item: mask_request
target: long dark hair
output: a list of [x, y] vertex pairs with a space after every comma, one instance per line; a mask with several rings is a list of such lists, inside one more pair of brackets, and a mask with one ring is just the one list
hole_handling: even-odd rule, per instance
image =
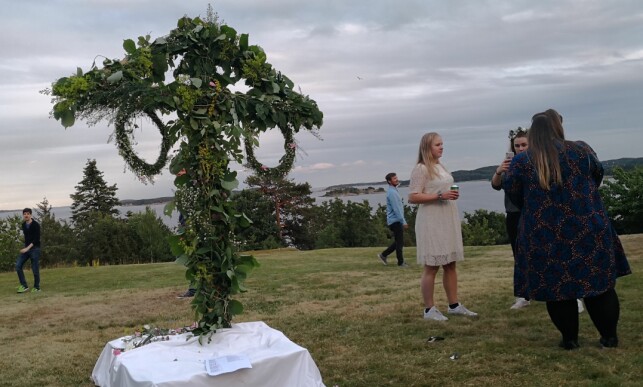
[[533, 161], [536, 169], [540, 187], [548, 191], [553, 183], [562, 184], [562, 176], [558, 152], [557, 144], [564, 144], [564, 133], [562, 125], [557, 117], [558, 125], [554, 125], [551, 115], [551, 113], [544, 112], [534, 115], [528, 137], [529, 145], [528, 154]]

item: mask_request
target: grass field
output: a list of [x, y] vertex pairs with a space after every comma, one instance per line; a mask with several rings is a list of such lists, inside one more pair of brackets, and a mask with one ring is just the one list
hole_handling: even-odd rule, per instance
[[[621, 301], [620, 348], [606, 350], [599, 347], [598, 336], [586, 312], [581, 315], [580, 350], [569, 352], [557, 348], [560, 337], [550, 321], [543, 303], [534, 303], [523, 310], [508, 310], [512, 302], [512, 260], [509, 246], [465, 248], [466, 261], [459, 265], [460, 301], [481, 315], [476, 319], [454, 316], [447, 322], [429, 322], [422, 319], [422, 304], [419, 288], [420, 267], [414, 264], [415, 249], [404, 250], [411, 267], [406, 269], [382, 265], [376, 257], [381, 248], [332, 249], [302, 252], [287, 250], [263, 251], [255, 254], [262, 266], [252, 273], [247, 283], [249, 291], [240, 298], [247, 310], [234, 321], [263, 321], [310, 351], [327, 386], [366, 386], [539, 385], [604, 386], [641, 385], [643, 376], [643, 324], [643, 234], [621, 237], [635, 274], [620, 279], [617, 288]], [[0, 273], [0, 343], [4, 352], [0, 358], [0, 386], [93, 386], [90, 376], [95, 363], [106, 342], [133, 332], [135, 328], [147, 323], [168, 328], [188, 325], [194, 320], [188, 302], [175, 297], [187, 288], [182, 268], [174, 263], [124, 266], [47, 269], [41, 271], [43, 293], [16, 295], [17, 279], [15, 273]], [[444, 292], [439, 284], [436, 301], [443, 312], [447, 308]], [[445, 337], [444, 341], [426, 344], [426, 338], [435, 335]], [[455, 351], [460, 355], [458, 360], [449, 359]]]

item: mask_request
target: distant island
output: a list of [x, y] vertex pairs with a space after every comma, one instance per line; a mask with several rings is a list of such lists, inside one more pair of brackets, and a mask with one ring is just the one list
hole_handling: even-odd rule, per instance
[[174, 197], [158, 197], [160, 198], [142, 199], [132, 199], [120, 200], [121, 206], [135, 206], [146, 205], [159, 204], [166, 203], [174, 199]]
[[[455, 182], [473, 181], [480, 180], [489, 180], [495, 172], [497, 165], [470, 170], [460, 170], [452, 172]], [[605, 176], [610, 176], [614, 167], [619, 167], [625, 170], [633, 169], [638, 166], [643, 166], [643, 157], [641, 158], [625, 158], [602, 161]], [[383, 180], [382, 181], [374, 182], [346, 184], [334, 185], [328, 187], [324, 190], [329, 191], [339, 190], [361, 186], [374, 186], [386, 184]], [[408, 186], [410, 181], [411, 180], [400, 180], [400, 186]]]
[[328, 191], [322, 196], [327, 197], [352, 196], [365, 194], [382, 193], [386, 191], [383, 187], [375, 188], [370, 186], [366, 188], [345, 187], [337, 188]]

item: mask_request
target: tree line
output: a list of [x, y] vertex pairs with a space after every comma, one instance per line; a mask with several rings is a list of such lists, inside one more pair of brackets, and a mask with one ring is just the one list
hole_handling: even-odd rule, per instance
[[[247, 179], [248, 188], [235, 193], [232, 199], [237, 211], [244, 213], [252, 223], [251, 227], [235, 230], [235, 246], [242, 251], [258, 250], [290, 247], [305, 250], [328, 248], [382, 246], [389, 244], [391, 236], [386, 224], [386, 207], [381, 205], [374, 209], [367, 201], [358, 202], [335, 199], [316, 205], [309, 183], [298, 183], [286, 178], [279, 179], [252, 176]], [[174, 260], [167, 241], [173, 232], [150, 207], [141, 213], [127, 213], [123, 219], [116, 208], [120, 203], [116, 197], [116, 185], [108, 186], [93, 160], [88, 160], [83, 178], [72, 195], [72, 215], [70, 221], [56, 219], [46, 198], [35, 207], [35, 217], [41, 224], [41, 266], [46, 267], [84, 265], [103, 265], [166, 262]], [[600, 191], [616, 231], [620, 234], [642, 233], [643, 226], [643, 166], [627, 170], [615, 168], [611, 179], [605, 181]], [[474, 213], [465, 213], [462, 225], [464, 245], [485, 245], [508, 244], [508, 237], [505, 230], [505, 213], [477, 209]], [[18, 251], [22, 246], [21, 217], [16, 215], [0, 221], [0, 270], [7, 271], [13, 270]], [[417, 207], [404, 205], [405, 217], [410, 226], [404, 235], [406, 246], [415, 246], [414, 226]]]
[[[117, 207], [120, 203], [116, 196], [116, 185], [107, 185], [101, 171], [97, 168], [95, 160], [88, 160], [84, 170], [83, 178], [75, 188], [72, 198], [72, 215], [70, 221], [57, 219], [51, 211], [52, 207], [45, 197], [34, 209], [34, 218], [41, 224], [41, 254], [40, 263], [42, 267], [101, 265], [162, 262], [174, 260], [167, 241], [171, 231], [150, 207], [141, 213], [127, 213], [125, 218], [121, 218]], [[15, 215], [0, 221], [0, 270], [5, 271], [13, 270], [19, 249], [23, 247], [23, 238], [21, 234], [22, 216]]]

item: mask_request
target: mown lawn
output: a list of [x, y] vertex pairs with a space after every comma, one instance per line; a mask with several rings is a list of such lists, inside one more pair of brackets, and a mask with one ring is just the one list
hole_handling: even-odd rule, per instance
[[[419, 287], [420, 267], [414, 264], [408, 269], [381, 265], [376, 255], [380, 248], [333, 249], [301, 252], [289, 250], [264, 251], [254, 253], [262, 265], [247, 280], [249, 291], [240, 298], [247, 310], [234, 321], [264, 321], [310, 351], [319, 368], [327, 386], [343, 386], [558, 385], [601, 386], [641, 385], [643, 362], [641, 322], [643, 306], [643, 234], [622, 237], [634, 274], [620, 279], [617, 288], [621, 300], [620, 347], [612, 350], [600, 349], [598, 336], [586, 312], [581, 315], [580, 350], [569, 352], [556, 348], [560, 336], [549, 320], [543, 303], [534, 303], [521, 311], [508, 310], [512, 302], [512, 257], [508, 246], [466, 248], [466, 261], [459, 266], [460, 300], [481, 316], [476, 319], [454, 316], [446, 323], [423, 321]], [[0, 386], [91, 386], [90, 374], [106, 341], [134, 332], [134, 328], [148, 323], [168, 328], [189, 325], [193, 320], [188, 301], [175, 298], [187, 287], [182, 268], [175, 264], [140, 265], [47, 269], [41, 271], [43, 293], [18, 295], [14, 292], [18, 282], [15, 273], [0, 273], [0, 343], [4, 350], [0, 360]], [[439, 284], [436, 301], [443, 311], [447, 308], [444, 293]], [[426, 343], [427, 337], [441, 335], [445, 341]], [[414, 262], [414, 248], [406, 248], [409, 263]], [[449, 359], [457, 351], [459, 360]]]

